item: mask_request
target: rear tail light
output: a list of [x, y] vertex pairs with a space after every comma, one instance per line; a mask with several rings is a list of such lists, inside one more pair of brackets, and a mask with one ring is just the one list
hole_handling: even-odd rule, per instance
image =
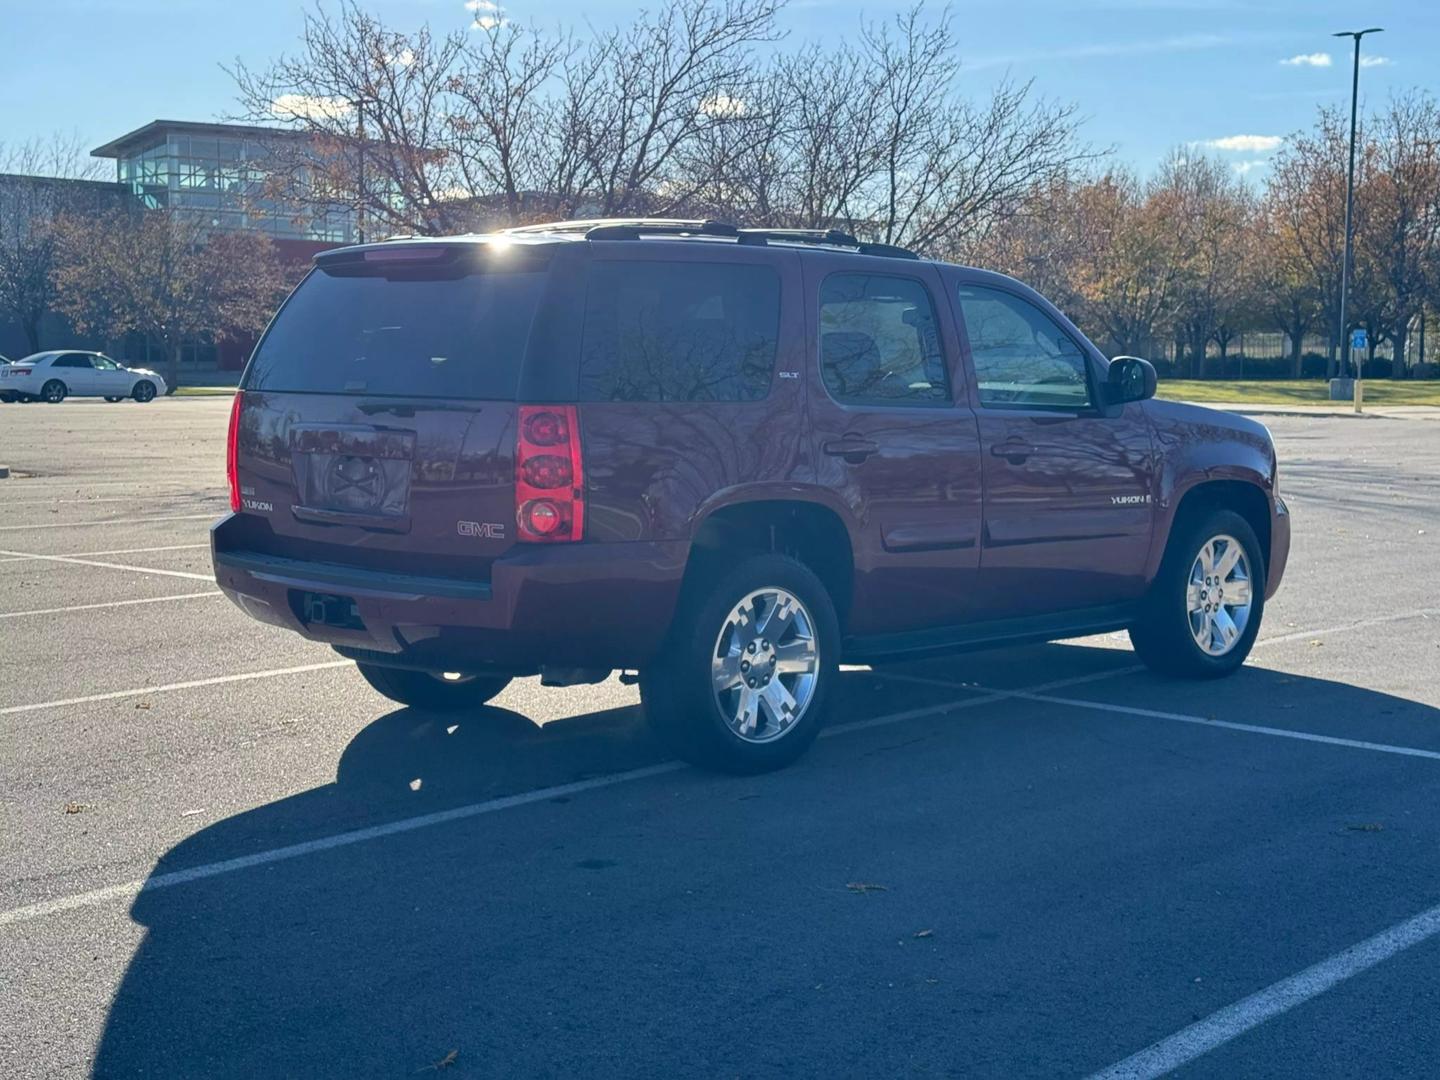
[[238, 443], [239, 423], [242, 409], [243, 391], [237, 391], [234, 396], [230, 415], [227, 439], [227, 452], [226, 469], [229, 491], [230, 507], [232, 511], [240, 511], [242, 507], [241, 496], [238, 479]]
[[572, 405], [556, 406], [520, 406], [518, 417], [515, 496], [519, 540], [531, 542], [564, 542], [582, 540], [584, 524], [584, 487], [583, 460], [576, 407]]
[[26, 367], [20, 367], [10, 366], [4, 369], [4, 373], [8, 375], [19, 376], [32, 374], [34, 368]]

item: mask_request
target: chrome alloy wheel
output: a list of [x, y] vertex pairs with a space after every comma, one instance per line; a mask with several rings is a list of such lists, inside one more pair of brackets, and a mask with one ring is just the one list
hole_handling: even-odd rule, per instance
[[1251, 616], [1253, 597], [1251, 570], [1244, 548], [1235, 537], [1223, 534], [1213, 537], [1202, 546], [1191, 568], [1186, 595], [1189, 624], [1194, 641], [1208, 656], [1219, 657], [1228, 654], [1243, 637]]
[[814, 619], [801, 601], [785, 589], [770, 587], [753, 591], [734, 606], [721, 628], [712, 657], [712, 685], [715, 702], [730, 731], [746, 742], [763, 743], [780, 738], [797, 723], [815, 696], [820, 668], [819, 648]]

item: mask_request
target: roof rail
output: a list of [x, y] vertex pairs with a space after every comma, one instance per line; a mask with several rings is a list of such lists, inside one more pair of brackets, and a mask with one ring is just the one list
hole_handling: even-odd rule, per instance
[[837, 247], [868, 255], [916, 260], [920, 257], [906, 248], [888, 244], [863, 242], [851, 234], [836, 229], [742, 228], [727, 222], [705, 219], [613, 218], [609, 219], [582, 219], [515, 227], [504, 230], [506, 234], [582, 233], [587, 240], [635, 240], [645, 236], [711, 237], [730, 238], [741, 244], [763, 246], [771, 242]]
[[[508, 228], [505, 233], [514, 233], [581, 232], [594, 239], [625, 239], [644, 234], [692, 235], [696, 234], [734, 237], [738, 231], [736, 226], [723, 222], [697, 219], [627, 218], [604, 218], [600, 219], [580, 219]], [[599, 229], [602, 235], [589, 236]]]
[[919, 260], [919, 255], [908, 249], [891, 244], [862, 242], [852, 235], [836, 229], [817, 230], [805, 229], [741, 229], [738, 241], [742, 244], [765, 244], [771, 241], [850, 248], [864, 254], [886, 257]]
[[621, 221], [605, 222], [587, 230], [585, 236], [587, 240], [622, 240], [637, 239], [644, 235], [711, 236], [733, 238], [738, 236], [740, 230], [733, 224], [710, 220], [698, 221]]

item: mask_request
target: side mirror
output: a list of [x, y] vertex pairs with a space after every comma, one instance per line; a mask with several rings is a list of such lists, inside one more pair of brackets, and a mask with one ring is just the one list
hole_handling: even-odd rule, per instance
[[1106, 392], [1107, 404], [1119, 405], [1134, 401], [1145, 400], [1154, 397], [1157, 387], [1157, 375], [1155, 369], [1146, 359], [1130, 356], [1118, 356], [1112, 359], [1108, 370]]

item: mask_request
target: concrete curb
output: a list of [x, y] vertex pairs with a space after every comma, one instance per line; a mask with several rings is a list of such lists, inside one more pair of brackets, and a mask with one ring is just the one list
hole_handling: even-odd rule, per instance
[[1193, 401], [1182, 403], [1257, 417], [1272, 416], [1315, 418], [1440, 420], [1440, 407], [1425, 405], [1381, 405], [1367, 406], [1357, 415], [1351, 406], [1339, 407], [1292, 405], [1272, 405], [1237, 402], [1206, 402]]

